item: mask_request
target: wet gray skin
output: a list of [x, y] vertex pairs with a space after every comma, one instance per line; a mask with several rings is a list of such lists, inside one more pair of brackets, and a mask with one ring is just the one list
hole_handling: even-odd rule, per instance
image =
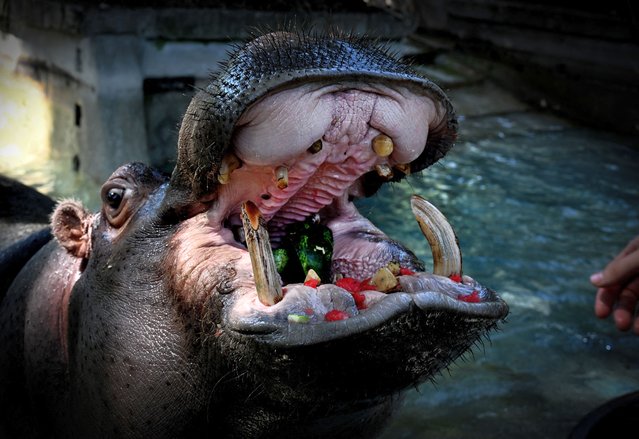
[[[180, 132], [177, 166], [169, 178], [137, 162], [117, 169], [102, 187], [102, 211], [90, 214], [75, 201], [60, 202], [51, 219], [55, 242], [50, 242], [25, 266], [7, 293], [0, 309], [0, 368], [5, 429], [17, 436], [108, 437], [371, 437], [381, 429], [397, 405], [403, 390], [427, 380], [478, 342], [506, 316], [508, 307], [495, 293], [466, 276], [461, 283], [424, 271], [424, 266], [406, 246], [392, 240], [357, 212], [352, 200], [373, 194], [381, 185], [421, 170], [442, 157], [455, 141], [456, 121], [449, 102], [440, 89], [370, 42], [337, 35], [311, 36], [282, 32], [262, 36], [239, 48], [206, 90], [199, 91], [186, 112]], [[334, 240], [331, 279], [322, 279], [318, 289], [303, 285], [304, 279], [293, 279], [280, 286], [284, 297], [266, 305], [257, 296], [254, 267], [242, 237], [241, 208], [249, 200], [257, 209], [274, 248], [282, 242], [286, 226], [315, 214], [332, 232]], [[341, 276], [364, 280], [392, 262], [417, 273], [394, 276], [400, 283], [389, 293], [365, 290], [359, 307], [351, 293], [331, 283]], [[381, 133], [392, 140], [392, 151], [377, 152], [372, 145]], [[324, 316], [336, 309], [347, 319], [328, 322]], [[303, 321], [291, 321], [290, 315], [304, 315]]]

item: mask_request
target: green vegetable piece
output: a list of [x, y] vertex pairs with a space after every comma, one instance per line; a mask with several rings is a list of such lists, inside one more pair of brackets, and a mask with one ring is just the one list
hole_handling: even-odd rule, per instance
[[277, 270], [281, 275], [284, 271], [289, 261], [289, 257], [288, 252], [285, 248], [278, 248], [273, 251], [273, 253], [275, 264]]
[[310, 321], [310, 317], [307, 315], [293, 314], [289, 314], [288, 317], [288, 321], [294, 323], [307, 323]]
[[[274, 254], [278, 271], [285, 282], [301, 282], [310, 269], [314, 270], [321, 279], [330, 279], [330, 273], [333, 248], [333, 242], [332, 233], [329, 228], [321, 224], [311, 216], [304, 221], [290, 224], [285, 230], [286, 235], [281, 245], [282, 250], [278, 249]], [[285, 252], [287, 259], [283, 260]], [[275, 254], [277, 252], [282, 253], [282, 255]]]
[[323, 279], [330, 279], [330, 272], [333, 248], [333, 241], [332, 234], [329, 228], [323, 225], [316, 223], [311, 219], [308, 219], [304, 222], [295, 224], [290, 227], [288, 237], [290, 245], [294, 250], [304, 273], [312, 269]]

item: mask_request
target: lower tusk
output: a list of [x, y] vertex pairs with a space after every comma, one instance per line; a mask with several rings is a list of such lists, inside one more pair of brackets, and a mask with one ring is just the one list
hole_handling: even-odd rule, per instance
[[433, 260], [433, 274], [444, 276], [449, 276], [455, 274], [462, 276], [462, 257], [457, 238], [453, 229], [443, 214], [433, 205], [418, 195], [411, 196], [411, 207], [422, 232], [426, 238], [431, 248]]
[[283, 293], [279, 275], [277, 271], [275, 262], [264, 220], [257, 206], [249, 200], [242, 205], [241, 216], [246, 239], [246, 244], [250, 256], [254, 277], [258, 298], [265, 305], [270, 306], [275, 304], [283, 298]]

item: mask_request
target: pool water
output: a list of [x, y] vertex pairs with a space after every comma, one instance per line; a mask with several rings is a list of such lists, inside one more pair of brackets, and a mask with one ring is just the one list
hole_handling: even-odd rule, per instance
[[565, 438], [582, 416], [610, 398], [639, 388], [639, 336], [618, 332], [610, 320], [600, 321], [593, 314], [594, 289], [588, 280], [590, 274], [600, 269], [639, 232], [639, 150], [633, 140], [579, 128], [522, 135], [502, 135], [484, 139], [464, 137], [444, 159], [420, 175], [382, 189], [376, 197], [359, 202], [360, 211], [393, 238], [407, 243], [424, 242], [410, 247], [429, 265], [431, 252], [410, 211], [409, 194], [418, 193], [436, 205], [445, 214], [457, 232], [463, 254], [464, 272], [496, 291], [511, 305], [507, 321], [483, 343], [439, 376], [408, 392], [404, 404], [382, 438]]

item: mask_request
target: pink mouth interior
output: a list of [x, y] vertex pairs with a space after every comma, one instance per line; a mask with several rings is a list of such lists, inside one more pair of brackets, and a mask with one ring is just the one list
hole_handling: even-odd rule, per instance
[[[234, 152], [242, 162], [242, 167], [233, 172], [230, 183], [222, 187], [219, 198], [220, 208], [226, 218], [211, 218], [220, 225], [227, 218], [233, 223], [242, 202], [249, 200], [255, 203], [269, 224], [269, 230], [275, 242], [286, 224], [302, 220], [339, 200], [364, 196], [359, 178], [382, 163], [391, 167], [400, 164], [406, 164], [417, 158], [425, 148], [429, 124], [436, 114], [435, 106], [431, 101], [402, 89], [396, 90], [381, 86], [374, 87], [359, 84], [357, 90], [346, 85], [325, 87], [308, 85], [270, 95], [248, 109], [239, 121], [234, 138]], [[387, 158], [376, 155], [371, 146], [373, 138], [382, 133], [394, 140], [394, 150]], [[288, 188], [278, 189], [275, 173], [280, 166], [288, 170]], [[317, 140], [322, 140], [322, 150], [313, 154], [307, 150]]]
[[[321, 223], [329, 228], [333, 235], [332, 279], [323, 279], [317, 288], [303, 284], [303, 279], [284, 286], [284, 299], [275, 305], [265, 307], [257, 298], [249, 275], [244, 275], [246, 287], [234, 307], [235, 318], [258, 322], [266, 316], [282, 322], [291, 314], [324, 321], [331, 311], [340, 311], [343, 317], [353, 317], [383, 301], [389, 296], [372, 288], [354, 293], [333, 283], [343, 276], [361, 282], [392, 261], [411, 271], [419, 271], [422, 267], [409, 250], [391, 240], [358, 212], [351, 200], [364, 196], [362, 176], [375, 171], [376, 165], [385, 165], [392, 169], [399, 165], [407, 165], [420, 156], [425, 149], [430, 125], [438, 122], [437, 108], [433, 102], [406, 89], [367, 84], [344, 84], [325, 86], [310, 84], [269, 95], [250, 107], [239, 120], [233, 139], [233, 152], [243, 164], [230, 174], [228, 183], [220, 185], [215, 202], [207, 213], [207, 245], [226, 246], [233, 255], [238, 272], [251, 272], [248, 253], [238, 239], [237, 231], [241, 228], [240, 211], [242, 203], [252, 200], [267, 222], [272, 247], [277, 248], [289, 224], [305, 220], [312, 215], [319, 215]], [[472, 295], [473, 286], [436, 276], [430, 286], [452, 297]], [[372, 146], [373, 139], [382, 133], [393, 140], [393, 152], [386, 156], [377, 155]], [[278, 186], [278, 170], [285, 168], [289, 177], [286, 187]], [[399, 290], [407, 292], [416, 281], [405, 280]], [[424, 272], [402, 278], [433, 278]], [[308, 148], [319, 140], [323, 144], [319, 151]]]

